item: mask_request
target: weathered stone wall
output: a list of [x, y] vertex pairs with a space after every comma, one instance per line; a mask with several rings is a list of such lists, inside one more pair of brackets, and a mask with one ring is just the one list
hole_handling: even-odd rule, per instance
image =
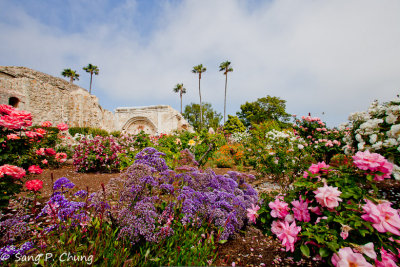
[[167, 105], [160, 105], [156, 106], [141, 107], [119, 108], [115, 109], [116, 127], [124, 132], [136, 134], [142, 130], [150, 134], [172, 133], [175, 130], [194, 130], [178, 111]]
[[59, 78], [24, 67], [6, 67], [0, 66], [0, 104], [10, 104], [10, 100], [15, 101], [19, 101], [16, 105], [19, 109], [26, 110], [33, 114], [33, 124], [39, 124], [44, 121], [50, 121], [55, 125], [59, 123], [64, 122], [71, 126], [90, 127], [101, 128], [108, 131], [119, 130], [129, 133], [137, 133], [142, 130], [152, 135], [164, 133], [170, 133], [175, 130], [194, 130], [178, 111], [169, 106], [164, 105], [143, 107], [125, 108], [117, 108], [114, 115], [112, 112], [104, 109], [99, 105], [97, 97], [88, 93], [88, 91], [63, 79]]
[[20, 109], [26, 110], [32, 113], [33, 117], [33, 123], [38, 124], [46, 120], [56, 124], [64, 122], [71, 126], [84, 126], [100, 128], [110, 131], [115, 130], [114, 117], [112, 112], [104, 109], [99, 105], [97, 97], [89, 94], [86, 90], [61, 79], [23, 67], [4, 67], [0, 66], [0, 104], [9, 104], [10, 98], [18, 98], [19, 102], [17, 106]]

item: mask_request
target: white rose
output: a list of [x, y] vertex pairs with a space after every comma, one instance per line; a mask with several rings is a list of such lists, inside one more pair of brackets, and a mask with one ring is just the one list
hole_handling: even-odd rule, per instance
[[304, 148], [304, 146], [300, 144], [298, 145], [298, 149], [300, 149], [300, 150]]
[[365, 143], [364, 142], [360, 142], [357, 146], [358, 146], [358, 150], [362, 151], [364, 148]]
[[382, 148], [382, 143], [383, 142], [380, 141], [376, 142], [373, 146], [372, 144], [372, 148], [375, 150], [378, 150]]
[[397, 125], [392, 125], [390, 130], [387, 132], [387, 136], [394, 138], [399, 138], [400, 136], [400, 124], [395, 124]]
[[361, 135], [359, 134], [358, 133], [355, 137], [358, 142], [363, 142], [363, 139]]
[[386, 118], [386, 123], [390, 124], [394, 124], [397, 120], [397, 116], [393, 114], [389, 114]]
[[377, 134], [372, 134], [370, 137], [370, 143], [373, 144], [377, 141]]
[[396, 180], [400, 180], [400, 167], [395, 164], [393, 164], [393, 168], [392, 173], [395, 179]]

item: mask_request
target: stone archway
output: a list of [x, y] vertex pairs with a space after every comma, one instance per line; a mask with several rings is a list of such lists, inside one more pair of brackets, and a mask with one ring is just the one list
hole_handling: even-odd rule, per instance
[[157, 133], [157, 127], [147, 118], [142, 116], [138, 116], [130, 119], [126, 122], [122, 129], [123, 132], [126, 133], [133, 134], [137, 134], [143, 131], [148, 134], [152, 135], [156, 135]]

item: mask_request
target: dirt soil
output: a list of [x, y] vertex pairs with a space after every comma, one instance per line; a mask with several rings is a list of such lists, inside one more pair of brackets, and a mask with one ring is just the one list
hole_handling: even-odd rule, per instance
[[[235, 235], [233, 239], [224, 244], [218, 246], [218, 257], [214, 265], [219, 266], [326, 266], [327, 263], [318, 262], [314, 259], [303, 260], [299, 262], [295, 262], [293, 258], [289, 257], [280, 243], [276, 238], [270, 236], [266, 236], [258, 229], [252, 226], [247, 226], [246, 228]], [[121, 173], [76, 173], [72, 165], [65, 165], [61, 168], [57, 169], [47, 169], [40, 175], [34, 177], [34, 179], [40, 179], [44, 181], [42, 190], [44, 199], [43, 202], [51, 196], [53, 182], [62, 177], [66, 177], [75, 184], [78, 189], [87, 189], [91, 192], [100, 190], [102, 183], [107, 184], [111, 178], [118, 177]], [[398, 205], [400, 196], [400, 181], [395, 181], [392, 179], [385, 179], [385, 181], [378, 183], [378, 186], [383, 193]], [[274, 184], [271, 177], [264, 177], [251, 181], [247, 181], [257, 189], [264, 184], [270, 185]], [[225, 174], [229, 171], [237, 171], [236, 169], [226, 168], [212, 168], [215, 173], [221, 175]], [[246, 173], [257, 174], [252, 171], [245, 170]]]

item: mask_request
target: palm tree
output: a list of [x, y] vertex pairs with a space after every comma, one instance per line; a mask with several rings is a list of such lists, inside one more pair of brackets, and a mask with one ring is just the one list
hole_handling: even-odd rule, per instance
[[70, 78], [70, 82], [72, 85], [74, 80], [79, 80], [79, 76], [80, 76], [76, 71], [75, 69], [74, 71], [69, 68], [68, 69], [64, 69], [62, 73], [60, 74], [65, 77], [69, 77]]
[[90, 75], [90, 88], [89, 93], [91, 93], [92, 79], [93, 74], [97, 75], [99, 74], [99, 70], [98, 67], [89, 63], [88, 66], [82, 68], [87, 72], [90, 73], [91, 77]]
[[206, 71], [206, 69], [201, 63], [200, 65], [194, 66], [192, 72], [193, 73], [198, 73], [199, 75], [199, 87], [200, 105], [200, 130], [202, 127], [203, 116], [202, 111], [202, 104], [201, 95], [200, 86], [201, 74]]
[[175, 87], [174, 89], [173, 87], [173, 91], [177, 93], [179, 92], [180, 93], [181, 107], [181, 115], [182, 113], [182, 95], [186, 93], [186, 88], [183, 87], [183, 83], [179, 84], [178, 83]]
[[233, 70], [234, 69], [230, 67], [231, 62], [227, 61], [223, 62], [222, 62], [219, 67], [220, 67], [220, 71], [224, 71], [224, 75], [226, 76], [225, 83], [225, 90], [224, 107], [224, 125], [226, 121], [226, 102], [227, 84], [227, 76], [228, 72], [232, 72]]

